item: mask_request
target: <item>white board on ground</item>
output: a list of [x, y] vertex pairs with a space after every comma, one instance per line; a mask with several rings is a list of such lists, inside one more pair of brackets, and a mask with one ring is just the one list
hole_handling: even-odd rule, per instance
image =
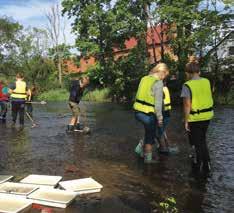
[[57, 176], [41, 175], [37, 175], [31, 174], [33, 175], [30, 175], [26, 177], [20, 181], [21, 183], [34, 184], [41, 185], [52, 186], [56, 186], [58, 183], [62, 178], [61, 176]]
[[76, 197], [77, 196], [76, 193], [70, 192], [64, 190], [54, 189], [39, 189], [34, 192], [30, 194], [30, 195], [26, 197], [31, 200], [33, 203], [53, 207], [66, 208]]
[[8, 181], [13, 178], [13, 176], [5, 175], [0, 175], [0, 184], [5, 182]]
[[19, 183], [10, 182], [6, 182], [2, 184], [0, 184], [0, 193], [6, 193], [14, 195], [18, 195], [25, 196], [25, 197], [34, 191], [39, 188], [39, 187], [35, 185]]
[[82, 178], [84, 179], [79, 179], [67, 181], [63, 181], [59, 183], [60, 187], [61, 187], [66, 190], [76, 192], [78, 194], [84, 194], [91, 193], [100, 192], [103, 187], [103, 186], [92, 178]]
[[4, 194], [0, 194], [0, 212], [3, 213], [21, 213], [27, 211], [25, 210], [30, 210], [31, 206], [32, 206], [32, 202], [31, 201], [24, 198], [16, 198], [10, 195]]

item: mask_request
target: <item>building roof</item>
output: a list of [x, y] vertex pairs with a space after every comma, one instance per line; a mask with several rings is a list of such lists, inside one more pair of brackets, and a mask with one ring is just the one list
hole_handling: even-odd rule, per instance
[[[146, 37], [147, 44], [148, 46], [155, 45], [160, 45], [162, 41], [164, 43], [165, 43], [169, 41], [169, 37], [166, 34], [167, 29], [168, 31], [168, 25], [166, 24], [159, 24], [156, 26], [152, 27], [148, 27]], [[137, 43], [137, 39], [133, 37], [125, 41], [125, 48], [122, 49], [118, 48], [113, 48], [115, 53], [120, 51], [120, 52], [132, 49], [132, 48], [136, 47]], [[163, 34], [163, 39], [162, 36], [162, 32]]]

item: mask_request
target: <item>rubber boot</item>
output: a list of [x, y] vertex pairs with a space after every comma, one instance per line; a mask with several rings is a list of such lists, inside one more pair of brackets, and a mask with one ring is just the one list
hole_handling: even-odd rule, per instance
[[135, 153], [139, 155], [139, 156], [143, 158], [144, 156], [144, 152], [143, 147], [144, 143], [142, 139], [141, 139], [135, 149]]
[[201, 169], [203, 173], [208, 174], [211, 172], [211, 167], [210, 162], [206, 161], [208, 162], [203, 162], [202, 164], [202, 168]]
[[152, 152], [148, 152], [150, 153], [145, 153], [144, 156], [144, 163], [147, 164], [152, 164], [157, 163], [157, 161], [152, 159]]
[[67, 132], [73, 132], [74, 130], [74, 125], [68, 125], [67, 128]]

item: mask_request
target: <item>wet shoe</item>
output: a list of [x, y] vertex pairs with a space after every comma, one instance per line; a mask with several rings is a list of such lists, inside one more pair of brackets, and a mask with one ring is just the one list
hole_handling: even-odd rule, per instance
[[84, 131], [80, 124], [78, 123], [75, 127], [73, 131], [78, 132], [83, 132]]
[[152, 153], [145, 153], [144, 156], [144, 163], [147, 164], [153, 164], [158, 163], [158, 160], [153, 159], [152, 157]]
[[143, 148], [144, 144], [144, 141], [141, 139], [135, 149], [135, 153], [141, 157], [142, 159], [144, 156], [144, 152]]
[[74, 125], [68, 125], [67, 128], [67, 130], [65, 131], [69, 132], [73, 132], [74, 130]]

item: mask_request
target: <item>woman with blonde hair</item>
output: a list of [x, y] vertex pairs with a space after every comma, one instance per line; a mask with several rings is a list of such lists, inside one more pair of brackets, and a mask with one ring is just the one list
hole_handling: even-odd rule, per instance
[[145, 130], [144, 145], [144, 160], [145, 163], [152, 163], [156, 162], [152, 158], [152, 146], [155, 142], [155, 138], [156, 130], [157, 126], [162, 126], [163, 120], [162, 110], [163, 100], [163, 81], [169, 73], [169, 69], [165, 63], [160, 63], [153, 67], [148, 75], [143, 77], [140, 82], [137, 92], [134, 105], [133, 107], [135, 111], [135, 116], [137, 120], [143, 124]]

